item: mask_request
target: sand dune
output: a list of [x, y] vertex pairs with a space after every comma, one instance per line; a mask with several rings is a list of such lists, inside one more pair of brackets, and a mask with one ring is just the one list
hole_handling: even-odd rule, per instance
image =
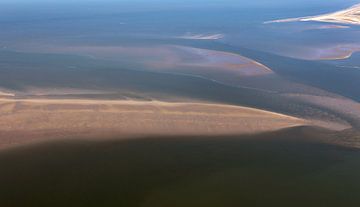
[[269, 131], [306, 124], [304, 120], [280, 114], [244, 107], [215, 104], [197, 103], [170, 103], [155, 101], [148, 102], [144, 101], [76, 100], [17, 99], [0, 99], [0, 147], [21, 143], [26, 143], [32, 140], [38, 140], [56, 138], [63, 138], [75, 136], [79, 137], [106, 136], [116, 135], [122, 138], [145, 135], [213, 135], [240, 134]]
[[347, 24], [360, 25], [360, 4], [357, 4], [347, 9], [339, 11], [332, 13], [322, 15], [294, 18], [275, 20], [269, 21], [264, 23], [279, 23], [285, 22], [306, 21], [310, 21], [325, 22], [334, 23]]

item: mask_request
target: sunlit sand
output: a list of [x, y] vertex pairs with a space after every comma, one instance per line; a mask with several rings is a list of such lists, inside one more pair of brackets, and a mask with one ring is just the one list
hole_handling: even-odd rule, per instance
[[267, 23], [274, 23], [293, 22], [300, 21], [304, 22], [309, 21], [326, 22], [333, 23], [347, 24], [360, 25], [360, 4], [358, 4], [347, 9], [332, 13], [321, 15], [295, 18], [283, 19], [270, 21], [264, 22]]
[[74, 136], [81, 137], [90, 137], [95, 134], [116, 135], [123, 138], [146, 135], [216, 135], [257, 133], [306, 124], [304, 120], [293, 117], [271, 112], [251, 108], [218, 104], [196, 103], [171, 103], [156, 101], [136, 101], [61, 99], [0, 99], [0, 147], [21, 143], [26, 143], [34, 139], [40, 140], [44, 139], [61, 138]]

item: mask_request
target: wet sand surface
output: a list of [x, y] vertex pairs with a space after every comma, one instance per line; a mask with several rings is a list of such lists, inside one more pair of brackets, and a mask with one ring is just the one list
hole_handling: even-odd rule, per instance
[[35, 48], [35, 49], [30, 46], [22, 46], [17, 49], [21, 51], [35, 51], [43, 53], [56, 53], [76, 55], [80, 55], [92, 58], [92, 59], [113, 61], [121, 65], [131, 65], [131, 67], [138, 68], [142, 70], [163, 73], [183, 74], [197, 76], [220, 82], [225, 84], [230, 81], [234, 82], [240, 78], [247, 77], [252, 77], [272, 75], [273, 71], [265, 65], [240, 55], [227, 52], [174, 45], [170, 44], [158, 44], [160, 45], [128, 46], [93, 46], [89, 45], [71, 46], [45, 45]]
[[304, 59], [311, 60], [341, 60], [350, 58], [353, 54], [359, 51], [360, 51], [360, 46], [357, 44], [350, 44], [348, 45], [337, 45], [327, 48], [320, 48], [316, 49], [311, 53], [310, 53], [303, 57]]

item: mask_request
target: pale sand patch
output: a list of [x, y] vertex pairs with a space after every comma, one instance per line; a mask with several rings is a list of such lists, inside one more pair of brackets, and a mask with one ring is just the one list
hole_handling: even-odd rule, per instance
[[266, 24], [269, 23], [280, 23], [284, 22], [307, 21], [312, 21], [325, 22], [334, 23], [347, 24], [360, 25], [360, 4], [357, 4], [347, 9], [327, 14], [315, 16], [302, 17], [285, 19], [275, 20], [265, 22]]
[[189, 33], [187, 34], [186, 34], [182, 36], [176, 37], [182, 39], [201, 40], [217, 40], [222, 39], [226, 36], [222, 34], [193, 34]]
[[[238, 76], [252, 76], [265, 75], [273, 73], [271, 69], [260, 63], [237, 54], [226, 52], [189, 47], [172, 45], [142, 46], [144, 47], [134, 46], [61, 46], [43, 45], [42, 47], [37, 47], [35, 51], [46, 53], [59, 53], [88, 56], [94, 58], [105, 59], [119, 62], [123, 64], [134, 64], [141, 65], [143, 70], [147, 70], [161, 72], [173, 72], [196, 75], [201, 75], [207, 78], [208, 71], [229, 72], [231, 77]], [[33, 50], [32, 46], [23, 46], [17, 49], [22, 51]]]
[[243, 76], [248, 76], [265, 75], [273, 73], [271, 69], [264, 65], [251, 59], [242, 56], [237, 54], [227, 52], [195, 48], [191, 47], [177, 46], [171, 46], [174, 48], [180, 50], [198, 58], [192, 61], [187, 62], [183, 61], [176, 63], [177, 66], [193, 67], [208, 68], [217, 68], [222, 71], [226, 70], [231, 71], [235, 74], [232, 75]]
[[357, 44], [353, 44], [355, 45], [338, 45], [331, 48], [324, 49], [320, 50], [318, 50], [318, 54], [312, 59], [323, 60], [339, 60], [346, 59], [350, 58], [353, 54], [354, 53], [360, 51], [360, 46]]
[[318, 29], [349, 29], [350, 27], [351, 26], [339, 25], [322, 25], [324, 26], [319, 26]]
[[310, 47], [306, 48], [306, 53], [300, 54], [292, 57], [296, 58], [299, 58], [309, 60], [338, 60], [347, 59], [351, 57], [355, 52], [359, 52], [360, 50], [360, 45], [358, 44], [339, 44], [341, 45], [336, 45], [320, 47], [316, 48]]
[[4, 92], [0, 91], [0, 97], [3, 96], [9, 97], [13, 97], [16, 95], [13, 93]]
[[[55, 53], [72, 54], [90, 56], [94, 58], [104, 59], [114, 61], [126, 67], [140, 69], [140, 70], [177, 75], [182, 75], [205, 79], [222, 84], [240, 87], [244, 87], [244, 82], [240, 79], [272, 75], [274, 72], [268, 67], [256, 61], [234, 53], [174, 45], [131, 46], [68, 46], [44, 45], [41, 47], [36, 47], [36, 52], [47, 53]], [[27, 46], [22, 46], [19, 50], [29, 50], [34, 48]], [[31, 93], [36, 95], [45, 93], [42, 92], [38, 93]], [[249, 86], [251, 88], [257, 90], [264, 90], [256, 88]]]
[[0, 148], [16, 144], [27, 143], [31, 141], [76, 137], [88, 138], [93, 137], [102, 138], [109, 135], [122, 138], [157, 135], [226, 135], [256, 133], [309, 124], [304, 120], [293, 117], [271, 112], [251, 108], [218, 104], [194, 103], [171, 103], [156, 101], [147, 102], [143, 101], [88, 100], [77, 100], [21, 99], [17, 100], [11, 99], [0, 99]]
[[303, 32], [317, 30], [338, 30], [342, 29], [343, 30], [352, 28], [350, 27], [352, 26], [345, 25], [329, 24], [328, 23], [321, 25], [315, 24], [303, 25], [299, 28], [297, 28], [299, 32]]

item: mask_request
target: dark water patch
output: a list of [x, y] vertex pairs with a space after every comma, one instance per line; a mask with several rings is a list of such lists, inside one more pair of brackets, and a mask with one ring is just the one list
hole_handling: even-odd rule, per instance
[[103, 141], [65, 141], [26, 147], [0, 152], [0, 206], [172, 206], [280, 206], [355, 206], [359, 203], [360, 183], [360, 168], [358, 164], [360, 153], [356, 150], [318, 143], [316, 133], [306, 131], [306, 128], [295, 128], [277, 132], [251, 136], [207, 137], [174, 137], [150, 138], [122, 141], [111, 140]]

